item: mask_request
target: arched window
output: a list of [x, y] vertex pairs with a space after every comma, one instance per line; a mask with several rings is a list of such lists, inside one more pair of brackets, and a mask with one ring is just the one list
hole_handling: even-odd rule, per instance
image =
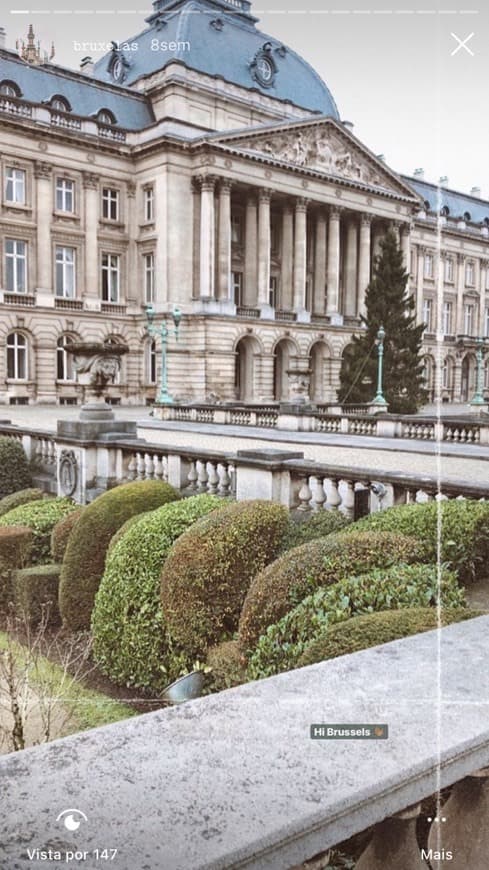
[[57, 342], [57, 381], [67, 381], [71, 382], [75, 380], [73, 365], [73, 358], [65, 349], [66, 345], [73, 344], [73, 338], [68, 335], [61, 335]]
[[109, 125], [113, 125], [117, 122], [115, 116], [109, 109], [101, 109], [96, 116], [99, 123]]
[[464, 221], [470, 222], [471, 220], [471, 213], [467, 211], [466, 211], [463, 216]]
[[442, 207], [440, 213], [443, 216], [448, 217], [450, 213], [450, 211], [449, 207], [445, 205], [445, 206]]
[[21, 333], [16, 331], [11, 333], [7, 337], [7, 378], [11, 380], [28, 380], [28, 343], [26, 337]]
[[72, 112], [71, 106], [67, 99], [60, 95], [54, 95], [49, 102], [50, 107], [56, 111], [63, 112]]
[[4, 80], [0, 82], [0, 94], [6, 96], [19, 98], [22, 94], [20, 89], [18, 85], [14, 82], [9, 80]]

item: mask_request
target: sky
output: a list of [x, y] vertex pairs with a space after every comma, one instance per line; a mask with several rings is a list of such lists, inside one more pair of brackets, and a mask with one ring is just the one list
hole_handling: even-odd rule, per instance
[[[352, 121], [355, 133], [375, 154], [384, 154], [388, 164], [397, 171], [412, 174], [415, 168], [425, 168], [425, 178], [436, 183], [441, 176], [448, 176], [450, 187], [467, 192], [474, 186], [481, 187], [483, 196], [489, 199], [489, 163], [486, 156], [489, 130], [487, 99], [489, 76], [489, 9], [478, 0], [332, 0], [255, 0], [251, 11], [260, 18], [259, 28], [290, 46], [311, 63], [329, 87], [335, 99], [342, 119]], [[57, 63], [77, 69], [83, 55], [75, 50], [75, 41], [124, 40], [145, 28], [144, 19], [153, 10], [149, 0], [98, 0], [95, 9], [89, 0], [3, 0], [0, 23], [7, 30], [7, 45], [13, 49], [16, 38], [24, 36], [30, 23], [46, 49], [54, 40]], [[101, 52], [91, 52], [96, 60]]]

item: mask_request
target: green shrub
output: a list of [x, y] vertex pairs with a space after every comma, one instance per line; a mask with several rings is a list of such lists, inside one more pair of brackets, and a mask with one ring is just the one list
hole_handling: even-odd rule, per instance
[[52, 559], [54, 563], [59, 564], [63, 562], [64, 557], [69, 537], [81, 514], [84, 509], [82, 505], [62, 518], [54, 527], [51, 534], [50, 549]]
[[48, 498], [27, 503], [14, 509], [0, 517], [0, 526], [27, 526], [33, 530], [33, 541], [30, 559], [31, 565], [44, 564], [50, 561], [51, 532], [60, 519], [78, 508], [70, 498]]
[[282, 548], [284, 552], [307, 543], [318, 538], [322, 538], [339, 531], [348, 526], [350, 522], [343, 513], [337, 510], [327, 510], [323, 509], [316, 512], [291, 518]]
[[[390, 642], [391, 641], [438, 628], [438, 611], [432, 607], [426, 608], [407, 608], [370, 613], [354, 617], [333, 625], [307, 646], [298, 661], [298, 666], [302, 667]], [[440, 613], [442, 626], [483, 615], [483, 611], [455, 608], [449, 609], [443, 608]]]
[[17, 491], [31, 486], [31, 475], [28, 464], [27, 458], [21, 443], [14, 438], [1, 436], [0, 439], [0, 499]]
[[13, 575], [16, 569], [22, 568], [27, 562], [32, 545], [33, 533], [30, 528], [18, 526], [0, 527], [0, 611], [6, 611], [10, 603], [14, 600], [13, 585]]
[[288, 523], [288, 511], [283, 507], [271, 502], [256, 500], [228, 504], [220, 511], [202, 519], [178, 539], [170, 552], [162, 573], [162, 608], [172, 639], [185, 649], [189, 656], [199, 656], [211, 645], [218, 643], [236, 630], [242, 604], [252, 578], [278, 554]]
[[6, 496], [0, 500], [0, 517], [19, 506], [30, 502], [42, 499], [45, 494], [41, 489], [35, 488], [26, 488], [28, 489], [23, 489]]
[[163, 506], [152, 512], [131, 518], [113, 538], [107, 555], [105, 571], [96, 596], [92, 619], [93, 649], [95, 658], [101, 670], [117, 683], [149, 689], [157, 693], [179, 676], [183, 668], [190, 664], [180, 650], [174, 648], [169, 639], [161, 609], [160, 580], [163, 563], [174, 541], [199, 518], [223, 506], [222, 500], [215, 496], [199, 495]]
[[207, 655], [207, 664], [211, 669], [209, 690], [212, 692], [218, 692], [241, 684], [247, 681], [246, 666], [246, 660], [243, 655], [236, 640], [229, 640], [209, 649]]
[[[438, 596], [438, 574], [436, 566], [414, 564], [375, 569], [368, 573], [342, 580], [329, 588], [321, 589], [304, 599], [297, 607], [268, 629], [260, 639], [250, 661], [248, 673], [251, 678], [264, 677], [297, 667], [306, 646], [323, 634], [330, 625], [345, 620], [356, 614], [407, 607], [423, 607], [436, 604]], [[451, 608], [464, 606], [464, 597], [454, 573], [443, 569], [440, 587], [440, 600], [443, 607]]]
[[441, 512], [442, 523], [441, 548], [440, 559], [458, 574], [462, 583], [477, 578], [487, 577], [487, 564], [489, 560], [489, 503], [469, 500], [450, 500], [439, 503], [433, 502], [422, 504], [403, 505], [375, 513], [355, 523], [352, 529], [386, 531], [395, 531], [412, 536], [423, 543], [426, 561], [437, 561], [438, 520], [438, 508]]
[[348, 532], [315, 540], [287, 552], [257, 575], [252, 582], [245, 599], [239, 623], [239, 643], [244, 652], [253, 650], [259, 638], [269, 626], [277, 622], [317, 588], [329, 586], [348, 576], [362, 573], [375, 568], [388, 567], [397, 563], [420, 562], [422, 557], [422, 548], [414, 539], [391, 532]]
[[61, 571], [59, 604], [64, 626], [74, 631], [88, 629], [95, 597], [104, 569], [106, 554], [111, 538], [130, 517], [153, 509], [179, 498], [178, 494], [169, 484], [158, 481], [136, 481], [116, 487], [102, 494], [84, 509], [69, 537]]
[[42, 621], [45, 625], [59, 623], [58, 594], [59, 580], [61, 568], [60, 564], [46, 564], [26, 568], [16, 571], [13, 577], [14, 597], [18, 614], [31, 624], [36, 625]]

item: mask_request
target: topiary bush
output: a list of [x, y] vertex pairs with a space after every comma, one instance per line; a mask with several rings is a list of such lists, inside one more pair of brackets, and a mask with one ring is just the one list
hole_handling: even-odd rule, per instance
[[112, 537], [129, 518], [178, 499], [179, 495], [169, 484], [159, 481], [138, 481], [118, 486], [102, 494], [84, 509], [69, 537], [61, 571], [59, 605], [64, 626], [74, 631], [88, 629], [96, 593], [104, 571], [106, 553]]
[[[307, 645], [298, 662], [298, 668], [356, 652], [395, 640], [438, 628], [438, 611], [434, 607], [417, 608], [383, 611], [356, 616], [331, 626], [314, 641]], [[460, 608], [445, 609], [440, 610], [440, 624], [443, 626], [483, 615], [483, 611]]]
[[[414, 564], [377, 569], [361, 575], [347, 578], [326, 589], [321, 589], [304, 599], [297, 607], [268, 629], [260, 639], [249, 663], [248, 676], [253, 679], [264, 677], [295, 668], [308, 645], [319, 637], [333, 624], [348, 619], [354, 614], [407, 607], [423, 607], [436, 604], [438, 597], [438, 566]], [[440, 584], [440, 600], [444, 608], [464, 607], [464, 596], [454, 573], [443, 569]]]
[[265, 632], [268, 626], [276, 623], [306, 597], [320, 587], [329, 586], [348, 576], [362, 573], [378, 567], [388, 567], [400, 562], [405, 563], [422, 561], [422, 546], [413, 538], [391, 532], [349, 532], [315, 540], [289, 551], [256, 575], [250, 586], [243, 605], [239, 623], [239, 643], [244, 653], [254, 649], [260, 636]]
[[216, 496], [200, 495], [162, 506], [154, 511], [131, 518], [113, 538], [107, 555], [105, 571], [96, 596], [92, 619], [93, 648], [94, 656], [101, 670], [117, 683], [144, 688], [157, 693], [179, 676], [183, 668], [191, 665], [181, 650], [174, 647], [169, 638], [161, 608], [160, 583], [161, 570], [171, 546], [180, 535], [201, 517], [223, 506], [222, 500]]
[[360, 530], [395, 531], [415, 537], [423, 544], [426, 561], [437, 561], [438, 521], [438, 511], [441, 511], [441, 561], [457, 572], [461, 581], [466, 582], [477, 578], [484, 579], [487, 575], [487, 564], [489, 560], [489, 503], [470, 500], [450, 500], [432, 503], [403, 505], [374, 513], [354, 524], [351, 528]]
[[19, 506], [30, 502], [42, 499], [45, 494], [41, 489], [35, 488], [26, 488], [28, 489], [23, 489], [6, 496], [0, 500], [0, 517]]
[[236, 630], [243, 601], [252, 578], [277, 556], [288, 525], [288, 512], [283, 506], [266, 501], [257, 500], [226, 504], [220, 511], [201, 520], [179, 538], [170, 552], [162, 571], [162, 609], [171, 637], [192, 657], [203, 654], [208, 647], [221, 641]]
[[23, 567], [28, 559], [32, 545], [33, 533], [30, 528], [18, 526], [0, 527], [0, 612], [7, 610], [9, 605], [14, 599], [12, 578], [15, 570]]
[[17, 491], [31, 486], [31, 475], [26, 455], [21, 443], [14, 438], [1, 436], [0, 439], [0, 499]]
[[48, 498], [21, 505], [0, 517], [0, 526], [27, 526], [33, 530], [33, 540], [30, 558], [30, 565], [44, 564], [50, 561], [51, 534], [54, 527], [63, 517], [77, 510], [77, 506], [70, 498]]
[[84, 509], [83, 506], [78, 506], [75, 510], [63, 517], [54, 527], [51, 534], [50, 549], [52, 559], [54, 563], [61, 564], [63, 561], [69, 537]]
[[209, 692], [218, 692], [241, 684], [247, 681], [246, 667], [247, 663], [245, 658], [242, 653], [236, 640], [229, 640], [209, 649], [207, 655], [207, 664], [211, 669], [209, 680]]
[[284, 552], [314, 540], [325, 537], [340, 530], [344, 529], [350, 524], [350, 520], [339, 510], [330, 510], [322, 509], [310, 514], [296, 516], [290, 519], [289, 529], [286, 534], [282, 548]]
[[13, 577], [13, 584], [14, 598], [18, 614], [33, 626], [42, 622], [47, 625], [53, 625], [59, 623], [58, 592], [61, 564], [46, 564], [33, 566], [16, 571]]

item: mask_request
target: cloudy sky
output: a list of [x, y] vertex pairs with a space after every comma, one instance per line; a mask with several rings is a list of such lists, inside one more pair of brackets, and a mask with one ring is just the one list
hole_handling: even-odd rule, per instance
[[[343, 119], [353, 121], [355, 134], [376, 153], [383, 153], [393, 169], [411, 174], [415, 167], [424, 167], [426, 178], [436, 182], [441, 175], [448, 176], [450, 187], [467, 191], [478, 185], [489, 199], [487, 94], [489, 78], [489, 13], [478, 0], [393, 0], [301, 0], [254, 0], [253, 11], [261, 19], [260, 28], [294, 48], [312, 64], [330, 87]], [[30, 22], [45, 47], [54, 39], [57, 62], [77, 69], [82, 55], [75, 50], [75, 40], [123, 40], [143, 30], [145, 17], [151, 10], [151, 0], [99, 0], [93, 10], [88, 0], [11, 0], [0, 21], [7, 30], [7, 44], [13, 48], [16, 37], [24, 35]]]

